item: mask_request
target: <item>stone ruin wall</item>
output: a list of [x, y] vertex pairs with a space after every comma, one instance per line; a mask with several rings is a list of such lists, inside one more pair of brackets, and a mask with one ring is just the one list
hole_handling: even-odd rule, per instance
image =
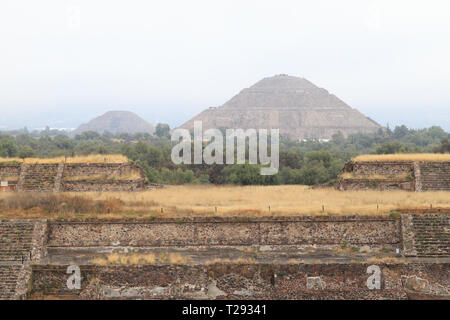
[[91, 191], [104, 192], [112, 192], [125, 191], [129, 192], [136, 191], [140, 191], [144, 190], [145, 179], [141, 179], [137, 180], [103, 181], [62, 181], [62, 191], [69, 192], [87, 192]]
[[340, 245], [344, 242], [349, 244], [368, 245], [384, 245], [399, 246], [401, 242], [401, 227], [400, 220], [391, 218], [357, 217], [348, 216], [343, 217], [267, 218], [255, 218], [244, 220], [229, 218], [218, 219], [198, 218], [182, 220], [171, 219], [145, 220], [133, 220], [105, 221], [85, 220], [51, 221], [49, 225], [48, 238], [48, 246], [55, 247], [86, 246], [110, 246], [116, 244], [123, 246], [171, 246], [234, 245], [257, 245], [330, 244]]
[[[184, 265], [106, 266], [80, 266], [82, 277], [80, 290], [68, 290], [66, 284], [67, 279], [66, 266], [33, 266], [33, 279], [28, 299], [41, 299], [47, 296], [66, 297], [70, 299], [348, 299], [411, 299], [424, 298], [430, 294], [437, 297], [448, 295], [449, 285], [448, 274], [450, 265], [446, 263], [377, 264], [381, 272], [381, 289], [369, 289], [367, 285], [369, 264], [365, 263], [294, 264], [243, 264]], [[417, 286], [422, 289], [417, 293]], [[426, 296], [420, 296], [422, 291]]]
[[7, 182], [8, 186], [0, 186], [0, 191], [14, 191], [16, 188], [19, 178], [21, 170], [21, 165], [19, 164], [8, 164], [6, 165], [1, 165], [0, 168], [0, 181], [2, 181]]
[[388, 175], [403, 174], [405, 173], [413, 175], [414, 173], [414, 167], [412, 162], [353, 162], [351, 168], [348, 168], [353, 174], [358, 175], [372, 175], [370, 174]]
[[144, 173], [141, 167], [137, 165], [123, 164], [116, 164], [112, 163], [108, 164], [103, 164], [99, 163], [89, 164], [66, 164], [64, 170], [63, 178], [68, 177], [84, 176], [95, 175], [124, 175], [129, 174], [133, 171], [139, 171], [143, 177]]
[[[404, 162], [358, 162], [349, 161], [345, 165], [341, 172], [338, 183], [339, 190], [395, 190], [418, 191], [450, 191], [450, 162], [420, 162], [416, 161]], [[385, 176], [387, 177], [366, 178], [371, 175]], [[352, 174], [352, 177], [341, 177], [345, 173]], [[396, 178], [395, 175], [402, 175], [405, 177]]]
[[0, 168], [0, 178], [8, 180], [8, 177], [18, 177], [20, 174], [21, 169], [21, 165], [19, 164], [13, 164], [7, 165], [9, 164], [5, 165], [1, 165]]
[[[145, 175], [141, 167], [137, 165], [123, 164], [65, 164], [64, 173], [62, 179], [62, 191], [77, 192], [100, 191], [139, 191], [144, 190], [145, 179]], [[98, 175], [111, 176], [121, 176], [130, 174], [137, 171], [142, 178], [133, 180], [90, 180], [86, 179], [74, 180], [77, 177], [86, 177]]]
[[[45, 164], [0, 164], [0, 180], [7, 183], [9, 187], [2, 187], [1, 191], [29, 191], [33, 192], [46, 191], [60, 192], [63, 191], [80, 192], [93, 191], [140, 191], [146, 189], [145, 180], [145, 175], [142, 169], [139, 165], [124, 163], [119, 164], [111, 163], [101, 163], [95, 164], [82, 163], [78, 164], [57, 164], [53, 165]], [[121, 180], [120, 176], [129, 174], [133, 172], [138, 172], [141, 178], [132, 180]], [[88, 176], [116, 176], [120, 178], [107, 180], [95, 179], [90, 180]], [[50, 183], [53, 187], [42, 188], [42, 185]], [[41, 173], [45, 170], [45, 176]], [[14, 179], [7, 179], [13, 177]]]
[[415, 191], [415, 185], [414, 181], [408, 181], [396, 179], [346, 179], [340, 181], [339, 189], [344, 190], [386, 190], [384, 191], [396, 190]]
[[[13, 271], [0, 266], [0, 283], [17, 281], [16, 289], [12, 286], [4, 297], [35, 299], [47, 298], [92, 299], [258, 299], [376, 299], [439, 298], [449, 299], [450, 284], [448, 260], [418, 261], [420, 260], [386, 262], [336, 261], [304, 263], [294, 262], [282, 263], [276, 260], [269, 263], [250, 263], [246, 262], [201, 264], [182, 263], [134, 265], [107, 265], [79, 264], [81, 271], [81, 289], [67, 289], [67, 263], [50, 264], [48, 258], [59, 248], [78, 254], [82, 248], [98, 248], [102, 252], [109, 252], [108, 247], [127, 248], [200, 246], [205, 245], [220, 248], [224, 245], [234, 245], [244, 247], [248, 245], [282, 245], [305, 244], [321, 246], [344, 243], [387, 248], [401, 248], [402, 254], [418, 258], [423, 244], [417, 242], [429, 243], [419, 232], [435, 233], [438, 247], [446, 246], [440, 257], [449, 257], [448, 230], [449, 214], [415, 215], [404, 214], [401, 218], [349, 216], [341, 217], [289, 217], [240, 219], [236, 218], [186, 218], [182, 220], [171, 219], [71, 220], [16, 220], [0, 221], [0, 227], [10, 235], [0, 241], [0, 252], [10, 253], [12, 244], [24, 251], [15, 258], [17, 262]], [[366, 284], [370, 274], [368, 267], [379, 266], [381, 273], [381, 289], [369, 289]], [[32, 264], [20, 264], [20, 256], [32, 259]], [[9, 237], [20, 238], [20, 241], [9, 241]], [[11, 260], [10, 256], [6, 255], [0, 260]], [[441, 233], [444, 229], [447, 239], [443, 239]]]

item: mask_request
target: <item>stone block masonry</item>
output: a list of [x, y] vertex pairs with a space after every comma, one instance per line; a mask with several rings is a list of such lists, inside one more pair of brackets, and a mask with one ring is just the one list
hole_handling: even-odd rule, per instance
[[57, 177], [58, 164], [22, 164], [22, 171], [19, 183], [18, 191], [25, 192], [35, 191], [42, 192], [51, 192], [55, 189], [56, 175]]
[[6, 220], [4, 221], [0, 221], [0, 261], [21, 261], [24, 259], [29, 260], [30, 254], [32, 250], [33, 236], [33, 231], [35, 227], [35, 224], [33, 220]]
[[0, 265], [0, 300], [6, 300], [13, 299], [15, 294], [16, 287], [19, 277], [22, 266], [18, 265]]
[[[348, 216], [335, 217], [214, 218], [154, 219], [142, 220], [132, 219], [110, 220], [1, 220], [0, 263], [0, 299], [30, 299], [53, 298], [88, 299], [337, 299], [402, 299], [429, 298], [450, 299], [448, 236], [449, 214], [403, 214], [400, 218]], [[189, 245], [199, 255], [205, 251], [198, 250], [201, 246], [214, 247], [218, 254], [228, 246], [233, 246], [238, 250], [265, 247], [264, 251], [258, 251], [258, 255], [266, 255], [267, 260], [247, 260], [231, 262], [215, 261], [216, 255], [207, 256], [207, 261], [178, 262], [162, 261], [140, 265], [125, 265], [121, 263], [94, 265], [92, 259], [77, 260], [78, 256], [86, 254], [96, 257], [100, 254], [112, 253], [114, 248], [132, 252], [152, 248], [162, 251], [176, 248], [180, 254], [187, 250]], [[307, 245], [319, 249], [332, 245], [338, 247], [347, 246], [390, 249], [403, 248], [396, 256], [390, 255], [391, 261], [364, 259], [361, 255], [335, 256], [336, 260], [307, 260], [305, 256], [294, 261], [273, 259], [269, 247], [284, 247], [283, 255], [296, 246]], [[67, 266], [78, 261], [81, 272], [81, 289], [68, 289], [67, 284]], [[380, 271], [380, 287], [374, 289], [367, 285], [374, 268]]]
[[389, 245], [398, 247], [401, 241], [401, 227], [399, 219], [385, 218], [345, 217], [303, 217], [301, 218], [287, 218], [271, 219], [255, 218], [244, 220], [230, 218], [218, 219], [204, 219], [200, 218], [181, 220], [170, 219], [152, 220], [120, 220], [104, 221], [92, 220], [50, 221], [49, 228], [48, 246], [54, 247], [87, 246], [140, 246], [144, 247], [161, 246], [209, 246], [232, 245], [288, 245], [317, 244], [321, 245], [334, 244], [339, 245], [345, 243], [359, 245]]
[[340, 190], [388, 190], [425, 191], [450, 191], [450, 162], [424, 162], [414, 161], [384, 162], [359, 162], [349, 161], [343, 168], [339, 177], [338, 186]]
[[61, 190], [68, 192], [82, 192], [97, 191], [101, 192], [114, 191], [141, 191], [145, 189], [145, 180], [144, 178], [136, 180], [111, 180], [89, 181], [63, 181], [61, 184]]
[[3, 164], [0, 168], [0, 180], [2, 183], [0, 186], [0, 191], [12, 191], [16, 190], [19, 181], [21, 170], [21, 165], [19, 164]]
[[420, 178], [422, 191], [436, 191], [441, 190], [450, 191], [450, 162], [433, 162], [431, 163], [419, 163], [421, 179]]
[[434, 257], [450, 257], [450, 214], [412, 214], [410, 215], [402, 215], [401, 219], [402, 223], [402, 229], [404, 253], [405, 256]]
[[17, 182], [20, 175], [21, 169], [21, 165], [19, 164], [4, 164], [0, 166], [0, 180], [3, 181]]
[[130, 174], [134, 171], [139, 172], [143, 177], [144, 175], [142, 168], [138, 165], [131, 164], [125, 163], [106, 163], [108, 164], [101, 163], [85, 164], [66, 164], [64, 168], [64, 178], [81, 176], [98, 175], [106, 175], [121, 176]]
[[45, 253], [45, 244], [47, 220], [6, 220], [0, 222], [0, 300], [9, 299], [22, 299], [28, 289], [28, 284], [31, 274], [30, 262], [38, 262]]
[[[437, 297], [448, 297], [449, 287], [448, 274], [450, 270], [448, 263], [377, 264], [380, 271], [380, 289], [371, 289], [366, 285], [370, 274], [369, 264], [363, 263], [300, 264], [243, 264], [186, 265], [106, 266], [81, 266], [81, 290], [69, 290], [66, 285], [66, 266], [33, 266], [33, 277], [28, 298], [40, 299], [49, 296], [66, 297], [72, 299], [401, 299], [414, 298], [413, 294], [421, 294]], [[415, 289], [414, 282], [419, 282], [424, 284], [420, 290], [411, 290], [407, 288]]]

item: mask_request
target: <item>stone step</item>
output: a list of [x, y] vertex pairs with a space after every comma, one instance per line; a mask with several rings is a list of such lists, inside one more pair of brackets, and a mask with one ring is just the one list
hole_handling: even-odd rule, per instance
[[18, 222], [4, 221], [0, 221], [0, 261], [14, 261], [29, 260], [29, 256], [33, 246], [32, 243], [33, 239], [32, 238], [34, 230], [34, 223], [30, 222], [16, 221]]
[[0, 299], [3, 300], [13, 299], [14, 297], [16, 287], [19, 275], [21, 270], [21, 266], [0, 266]]
[[425, 215], [412, 215], [412, 228], [414, 232], [414, 247], [417, 253], [417, 256], [424, 257], [428, 256], [431, 257], [445, 257], [450, 255], [450, 233], [447, 231], [450, 224], [450, 215], [442, 214], [429, 214]]

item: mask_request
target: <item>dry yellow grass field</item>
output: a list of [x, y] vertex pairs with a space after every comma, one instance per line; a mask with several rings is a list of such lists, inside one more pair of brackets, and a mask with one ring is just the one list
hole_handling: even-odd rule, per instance
[[405, 207], [427, 207], [431, 204], [435, 207], [450, 207], [450, 192], [426, 192], [418, 193], [403, 191], [339, 191], [333, 188], [315, 189], [305, 186], [294, 185], [272, 186], [201, 186], [184, 185], [182, 186], [171, 186], [161, 189], [133, 193], [121, 192], [87, 193], [88, 196], [96, 200], [104, 200], [115, 198], [122, 200], [125, 204], [125, 211], [134, 212], [153, 212], [159, 215], [182, 216], [197, 215], [208, 216], [261, 215], [290, 215], [323, 214], [322, 209], [329, 214], [359, 214], [363, 215], [382, 214], [389, 214], [392, 210]]
[[436, 154], [432, 153], [428, 154], [422, 154], [393, 154], [377, 155], [373, 155], [367, 154], [358, 156], [352, 159], [354, 161], [361, 161], [374, 162], [397, 161], [425, 161], [446, 162], [450, 162], [450, 154]]
[[[216, 217], [237, 216], [248, 216], [252, 217], [266, 216], [325, 215], [388, 215], [394, 210], [401, 208], [411, 208], [450, 207], [450, 192], [365, 191], [339, 191], [333, 188], [314, 189], [306, 186], [293, 185], [273, 186], [222, 186], [200, 185], [185, 185], [181, 186], [170, 186], [160, 189], [138, 192], [109, 192], [63, 193], [60, 197], [82, 197], [80, 201], [84, 203], [92, 203], [92, 207], [96, 206], [95, 201], [104, 203], [104, 208], [101, 212], [85, 213], [81, 211], [64, 213], [63, 218], [79, 217], [116, 218], [127, 217], [137, 218], [154, 217], [169, 217], [204, 216]], [[44, 212], [38, 208], [32, 208], [28, 210], [0, 210], [0, 217], [9, 218], [33, 218], [38, 217], [61, 218], [61, 213]], [[0, 193], [0, 203], [18, 194], [12, 193]], [[63, 199], [61, 205], [67, 206], [67, 199]], [[55, 207], [60, 208], [57, 203]]]
[[0, 163], [5, 162], [12, 162], [12, 161], [29, 163], [30, 164], [42, 164], [65, 163], [63, 162], [70, 163], [124, 163], [130, 161], [125, 155], [111, 154], [106, 155], [96, 154], [98, 155], [80, 156], [73, 157], [41, 158], [27, 158], [23, 159], [19, 158], [0, 158]]

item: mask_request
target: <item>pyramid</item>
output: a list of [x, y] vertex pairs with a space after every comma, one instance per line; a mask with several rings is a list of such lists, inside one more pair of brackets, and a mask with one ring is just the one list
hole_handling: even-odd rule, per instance
[[222, 106], [205, 110], [181, 126], [183, 128], [189, 129], [193, 127], [194, 121], [202, 121], [203, 130], [211, 128], [252, 129], [280, 129], [280, 136], [287, 136], [293, 139], [318, 139], [323, 140], [330, 139], [333, 134], [340, 132], [346, 136], [353, 133], [372, 133], [378, 131], [382, 126], [346, 104], [341, 100], [326, 90], [317, 86], [305, 79], [286, 75], [278, 75], [271, 77], [265, 78], [249, 88], [244, 89]]
[[153, 134], [154, 130], [154, 126], [134, 113], [129, 111], [110, 111], [84, 124], [80, 125], [77, 129], [72, 132], [72, 136], [87, 131], [94, 131], [100, 133], [108, 132], [113, 134], [124, 133], [134, 134], [137, 133], [148, 133]]

